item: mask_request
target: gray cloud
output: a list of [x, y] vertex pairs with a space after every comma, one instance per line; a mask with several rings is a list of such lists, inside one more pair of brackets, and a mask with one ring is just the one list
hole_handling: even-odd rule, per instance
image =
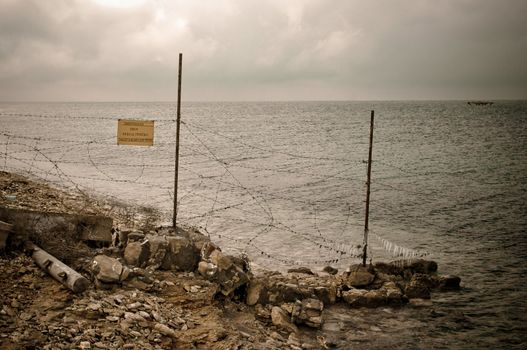
[[192, 100], [352, 99], [526, 98], [527, 92], [527, 27], [524, 23], [527, 12], [527, 2], [520, 0], [446, 0], [442, 1], [420, 0], [388, 1], [328, 0], [227, 0], [223, 1], [151, 0], [132, 7], [110, 7], [88, 0], [0, 0], [0, 100], [174, 100], [176, 87], [178, 52], [184, 52], [184, 98]]

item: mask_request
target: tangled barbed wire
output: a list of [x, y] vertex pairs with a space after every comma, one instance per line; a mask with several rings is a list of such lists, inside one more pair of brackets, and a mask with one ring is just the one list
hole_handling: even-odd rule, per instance
[[[346, 264], [362, 257], [362, 197], [365, 180], [351, 174], [351, 170], [365, 167], [365, 161], [298, 153], [278, 148], [266, 147], [213, 130], [195, 122], [183, 122], [185, 136], [182, 141], [179, 178], [181, 191], [177, 196], [180, 222], [201, 229], [211, 236], [256, 259], [267, 259], [286, 265], [309, 265]], [[123, 147], [116, 144], [113, 132], [117, 119], [108, 117], [79, 117], [68, 115], [46, 115], [22, 113], [0, 113], [0, 117], [45, 120], [50, 130], [59, 130], [65, 121], [74, 122], [74, 130], [69, 137], [39, 133], [39, 129], [25, 130], [1, 130], [0, 137], [4, 170], [25, 174], [74, 190], [84, 195], [97, 194], [113, 198], [138, 206], [150, 206], [161, 210], [167, 222], [174, 196], [172, 180], [174, 171], [173, 130], [174, 119], [155, 119], [157, 138], [153, 147]], [[429, 253], [403, 247], [384, 238], [380, 233], [373, 233], [378, 245], [391, 256], [418, 257]], [[381, 182], [375, 181], [376, 186], [412, 194], [411, 190]], [[223, 139], [230, 147], [219, 150], [209, 141], [209, 137]], [[309, 188], [319, 188], [332, 192], [332, 196], [319, 196], [309, 192]], [[330, 204], [342, 209], [329, 214], [323, 209]], [[102, 132], [91, 135], [91, 129], [94, 122]], [[261, 162], [269, 157], [278, 157], [280, 162]], [[379, 205], [385, 210], [398, 210], [387, 205]], [[384, 162], [377, 162], [386, 166], [398, 167]], [[290, 208], [301, 208], [293, 214]], [[90, 133], [82, 132], [90, 127]]]

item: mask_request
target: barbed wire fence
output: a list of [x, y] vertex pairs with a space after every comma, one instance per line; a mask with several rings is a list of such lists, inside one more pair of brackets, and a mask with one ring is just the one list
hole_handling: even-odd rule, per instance
[[[285, 149], [262, 146], [247, 140], [220, 132], [197, 122], [185, 121], [183, 125], [178, 196], [179, 222], [197, 228], [232, 251], [248, 254], [254, 261], [289, 266], [347, 265], [358, 262], [362, 256], [363, 202], [365, 178], [358, 176], [366, 173], [366, 162], [338, 157], [309, 155]], [[140, 208], [151, 207], [161, 211], [164, 222], [169, 222], [174, 195], [172, 182], [174, 171], [174, 119], [155, 119], [155, 142], [153, 147], [117, 146], [115, 133], [117, 118], [93, 116], [50, 115], [0, 112], [3, 124], [11, 126], [0, 131], [0, 169], [29, 176], [74, 191], [87, 198], [94, 195], [126, 203], [131, 207]], [[373, 246], [383, 251], [388, 258], [409, 259], [429, 255], [427, 251], [411, 249], [389, 240], [380, 233], [370, 229]], [[412, 194], [412, 190], [386, 183], [381, 179], [373, 179], [375, 187]], [[391, 167], [408, 176], [419, 175], [388, 163], [374, 160], [373, 164]], [[392, 205], [375, 202], [375, 206], [390, 213], [399, 211]], [[379, 256], [370, 246], [368, 256]], [[321, 197], [319, 193], [331, 193]]]

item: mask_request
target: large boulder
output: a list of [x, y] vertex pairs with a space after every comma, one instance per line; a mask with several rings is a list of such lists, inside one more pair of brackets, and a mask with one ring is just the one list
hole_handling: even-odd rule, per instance
[[355, 265], [350, 267], [350, 271], [348, 276], [346, 282], [348, 286], [357, 288], [369, 286], [375, 279], [375, 275], [369, 271], [367, 267], [360, 265]]
[[116, 259], [103, 255], [98, 255], [93, 259], [91, 268], [93, 274], [96, 279], [104, 283], [114, 283], [124, 281], [128, 277], [130, 270]]
[[168, 249], [161, 265], [162, 268], [166, 270], [193, 271], [197, 268], [200, 260], [200, 252], [192, 243], [188, 238], [180, 236], [166, 236]]
[[127, 264], [132, 266], [143, 267], [145, 266], [148, 260], [150, 254], [149, 241], [141, 242], [135, 241], [137, 242], [132, 242], [128, 243], [125, 249], [124, 254], [124, 258]]
[[166, 236], [154, 235], [147, 235], [146, 238], [148, 240], [150, 253], [148, 260], [147, 265], [153, 267], [157, 269], [162, 265], [166, 255], [168, 251], [168, 241]]

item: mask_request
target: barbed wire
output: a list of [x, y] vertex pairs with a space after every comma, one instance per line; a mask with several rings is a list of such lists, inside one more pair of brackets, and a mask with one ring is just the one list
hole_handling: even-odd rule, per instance
[[[15, 117], [37, 118], [44, 119], [50, 119], [69, 120], [67, 121], [74, 120], [86, 120], [90, 121], [99, 120], [104, 120], [117, 121], [123, 118], [108, 117], [92, 116], [94, 115], [88, 116], [83, 116], [61, 115], [38, 114], [24, 113], [12, 113], [0, 112], [0, 116]], [[149, 117], [148, 120], [159, 121], [165, 121], [176, 122], [176, 119], [154, 118]], [[144, 120], [144, 118], [127, 118], [127, 120]]]
[[[365, 165], [365, 161], [334, 157], [318, 157], [265, 147], [230, 136], [195, 123], [185, 122], [183, 126], [187, 136], [180, 166], [185, 175], [180, 181], [186, 184], [178, 198], [178, 208], [187, 203], [190, 211], [180, 216], [185, 222], [197, 224], [207, 234], [233, 242], [243, 251], [252, 250], [262, 257], [290, 265], [339, 263], [359, 258], [363, 254], [359, 243], [343, 243], [343, 237], [362, 225], [354, 223], [362, 212], [357, 209], [361, 205], [360, 192], [356, 192], [357, 203], [353, 207], [349, 201], [351, 193], [342, 192], [330, 197], [316, 198], [308, 192], [300, 194], [304, 189], [324, 185], [324, 189], [341, 188], [345, 182], [350, 190], [364, 189], [365, 180], [352, 175], [352, 170]], [[2, 130], [0, 137], [4, 142], [3, 168], [31, 174], [51, 183], [68, 186], [84, 196], [96, 192], [115, 200], [123, 198], [98, 189], [97, 183], [113, 184], [117, 186], [138, 186], [146, 190], [141, 205], [165, 206], [173, 200], [173, 188], [169, 181], [165, 185], [154, 177], [164, 174], [173, 175], [174, 158], [167, 146], [175, 144], [166, 134], [149, 150], [129, 152], [134, 155], [133, 161], [115, 156], [107, 148], [109, 144], [116, 147], [114, 135], [83, 140], [22, 135]], [[311, 246], [322, 259], [295, 259], [274, 251], [266, 251], [257, 244], [261, 238], [275, 240], [276, 232], [286, 234]], [[298, 227], [277, 217], [274, 206], [284, 202], [297, 205], [303, 210], [311, 208], [309, 216], [305, 220], [312, 222]], [[237, 175], [236, 171], [251, 170], [271, 181], [290, 175], [306, 181], [270, 189], [264, 185], [258, 187]], [[378, 233], [371, 233], [378, 245], [394, 258], [411, 258], [430, 254], [401, 246]], [[396, 191], [416, 196], [427, 196], [433, 201], [433, 193], [387, 182], [391, 177], [379, 177], [372, 180], [375, 191]], [[0, 116], [83, 121], [105, 120], [117, 122], [116, 118], [92, 116], [81, 117], [62, 115], [57, 116], [21, 113], [0, 113]], [[243, 239], [218, 231], [216, 222], [238, 223], [252, 228]], [[231, 154], [221, 154], [207, 141], [206, 133], [229, 141]], [[403, 176], [427, 176], [430, 172], [414, 172], [381, 159], [372, 162], [395, 170]], [[296, 161], [285, 166], [266, 166], [260, 159], [273, 155], [285, 156]], [[321, 217], [319, 208], [330, 203], [334, 208], [337, 203], [343, 206], [341, 217]], [[377, 203], [373, 206], [397, 216], [400, 209]], [[174, 123], [176, 119], [150, 119], [160, 123], [155, 127], [165, 127]], [[332, 229], [327, 232], [322, 225], [338, 222], [340, 231]], [[452, 229], [421, 219], [425, 227], [433, 226], [443, 230]], [[312, 171], [313, 166], [323, 166], [323, 172]], [[73, 171], [76, 167], [90, 170], [83, 172]], [[155, 153], [159, 159], [149, 159]], [[124, 174], [115, 172], [125, 168]], [[458, 176], [456, 172], [450, 172], [450, 176]], [[160, 129], [167, 134], [168, 129]]]

